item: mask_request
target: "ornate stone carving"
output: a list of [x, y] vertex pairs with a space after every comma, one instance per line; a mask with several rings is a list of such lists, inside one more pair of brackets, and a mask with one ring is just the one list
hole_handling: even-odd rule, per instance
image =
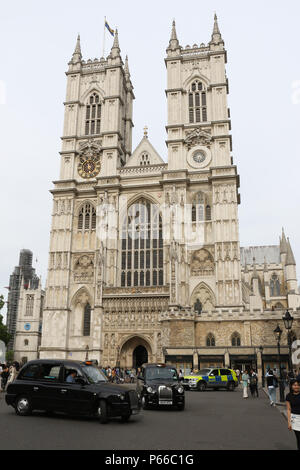
[[196, 302], [198, 298], [199, 299], [202, 305], [204, 313], [205, 312], [210, 312], [215, 309], [214, 308], [215, 304], [215, 299], [213, 294], [211, 290], [203, 283], [201, 283], [194, 291], [191, 299], [191, 303], [192, 307]]
[[193, 253], [191, 264], [191, 275], [194, 276], [210, 276], [214, 274], [214, 261], [212, 255], [206, 250], [204, 248]]
[[195, 130], [188, 132], [185, 140], [185, 144], [187, 145], [188, 150], [189, 150], [193, 147], [198, 145], [202, 145], [207, 147], [209, 148], [212, 142], [212, 137], [209, 133], [208, 131], [204, 131], [200, 129], [195, 129]]
[[73, 276], [74, 274], [74, 281], [79, 283], [86, 282], [90, 282], [93, 280], [94, 274], [94, 264], [93, 257], [86, 255], [79, 257], [75, 262]]

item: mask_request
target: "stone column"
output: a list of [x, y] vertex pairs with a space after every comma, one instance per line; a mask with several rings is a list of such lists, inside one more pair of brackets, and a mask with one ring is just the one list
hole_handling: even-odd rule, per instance
[[257, 370], [259, 382], [262, 383], [262, 376], [263, 372], [262, 367], [262, 354], [260, 350], [258, 349], [256, 350], [257, 360]]
[[228, 349], [227, 351], [225, 351], [224, 357], [225, 365], [224, 363], [225, 368], [229, 368], [230, 366], [230, 357]]

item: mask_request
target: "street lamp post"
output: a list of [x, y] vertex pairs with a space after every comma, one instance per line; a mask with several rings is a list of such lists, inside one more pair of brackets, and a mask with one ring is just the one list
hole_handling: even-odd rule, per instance
[[282, 374], [280, 348], [280, 344], [282, 333], [282, 331], [279, 325], [278, 325], [276, 329], [274, 331], [274, 335], [277, 342], [278, 352], [278, 358], [280, 374], [279, 382], [280, 400], [281, 403], [285, 401], [284, 390], [284, 386]]
[[289, 352], [289, 372], [293, 372], [292, 355], [292, 343], [291, 332], [293, 324], [294, 319], [289, 312], [289, 310], [287, 310], [285, 316], [283, 316], [283, 320], [285, 327], [287, 331], [287, 335]]
[[262, 386], [264, 389], [265, 385], [265, 373], [264, 369], [263, 354], [263, 350], [264, 350], [263, 346], [260, 346], [259, 349], [261, 356], [261, 360], [262, 376]]

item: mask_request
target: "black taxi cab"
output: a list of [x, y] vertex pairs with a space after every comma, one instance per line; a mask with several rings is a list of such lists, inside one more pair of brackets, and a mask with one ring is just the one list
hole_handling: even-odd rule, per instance
[[28, 362], [20, 371], [15, 381], [8, 385], [5, 399], [7, 404], [13, 407], [18, 415], [25, 416], [36, 410], [51, 412], [63, 412], [68, 414], [96, 416], [102, 424], [107, 423], [110, 417], [121, 417], [122, 421], [128, 421], [131, 416], [139, 413], [141, 406], [139, 396], [135, 390], [129, 390], [125, 386], [109, 383], [106, 377], [99, 368], [89, 361], [53, 360], [40, 359]]
[[176, 368], [174, 366], [170, 365], [155, 363], [157, 364], [145, 364], [141, 367], [141, 371], [137, 378], [137, 390], [140, 394], [143, 408], [147, 409], [150, 407], [169, 406], [173, 406], [180, 410], [184, 410], [185, 402], [184, 388], [180, 382]]

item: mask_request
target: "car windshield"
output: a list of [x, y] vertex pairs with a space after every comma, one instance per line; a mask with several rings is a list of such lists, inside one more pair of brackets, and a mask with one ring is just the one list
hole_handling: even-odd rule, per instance
[[154, 380], [178, 380], [178, 376], [177, 371], [175, 368], [156, 367], [153, 367], [146, 369], [146, 379], [151, 381]]
[[88, 380], [91, 384], [94, 384], [102, 382], [107, 382], [107, 380], [105, 376], [99, 369], [94, 366], [90, 365], [86, 365], [82, 367], [82, 368]]
[[212, 369], [203, 369], [199, 371], [191, 374], [191, 375], [200, 376], [205, 376], [209, 374], [211, 370]]

